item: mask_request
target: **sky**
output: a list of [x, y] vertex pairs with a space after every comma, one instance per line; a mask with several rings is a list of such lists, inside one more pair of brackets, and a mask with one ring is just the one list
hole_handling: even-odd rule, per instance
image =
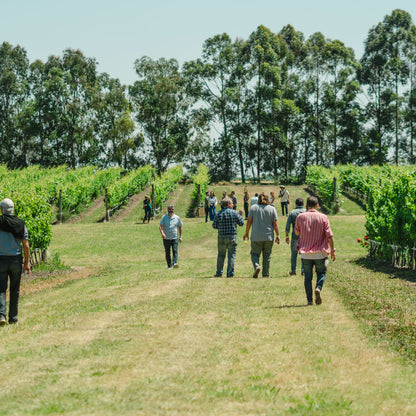
[[416, 24], [416, 0], [351, 0], [347, 1], [327, 0], [169, 0], [70, 0], [0, 0], [0, 41], [23, 47], [31, 63], [37, 59], [44, 61], [51, 55], [61, 56], [65, 49], [80, 49], [87, 58], [95, 58], [98, 63], [98, 72], [105, 72], [127, 85], [133, 84], [137, 77], [134, 70], [134, 61], [146, 55], [153, 59], [166, 58], [176, 58], [180, 64], [200, 57], [204, 40], [225, 32], [233, 39], [239, 38], [246, 39], [261, 24], [277, 34], [285, 25], [290, 24], [307, 38], [315, 32], [320, 32], [330, 40], [340, 39], [347, 47], [353, 48], [358, 59], [362, 56], [364, 45], [369, 29], [381, 21], [395, 9], [408, 11]]

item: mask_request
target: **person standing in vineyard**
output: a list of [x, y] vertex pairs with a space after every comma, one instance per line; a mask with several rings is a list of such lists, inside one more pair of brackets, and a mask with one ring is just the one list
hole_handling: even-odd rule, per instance
[[302, 266], [304, 273], [304, 284], [308, 305], [313, 305], [312, 281], [313, 275], [313, 267], [315, 266], [317, 277], [315, 288], [315, 303], [318, 305], [322, 304], [321, 293], [324, 282], [328, 264], [328, 255], [330, 255], [332, 260], [335, 261], [334, 235], [331, 229], [328, 217], [324, 214], [317, 211], [319, 207], [318, 198], [312, 197], [308, 197], [306, 207], [307, 211], [298, 215], [295, 224], [295, 234], [299, 236], [297, 247], [302, 260]]
[[143, 221], [144, 224], [147, 219], [148, 224], [150, 221], [150, 220], [152, 213], [152, 207], [150, 201], [150, 197], [147, 195], [145, 195], [145, 200], [144, 198], [143, 206], [145, 213], [145, 214]]
[[285, 188], [285, 186], [281, 185], [280, 188], [279, 197], [280, 199], [282, 212], [282, 216], [288, 215], [288, 206], [290, 202], [289, 201], [289, 193]]
[[[163, 216], [160, 222], [159, 230], [163, 239], [164, 249], [165, 247], [165, 253], [168, 269], [174, 268], [178, 268], [178, 242], [182, 242], [182, 228], [183, 224], [179, 216], [174, 213], [174, 205], [168, 205], [168, 213]], [[172, 250], [172, 256], [170, 255]]]
[[9, 279], [10, 281], [10, 295], [8, 320], [9, 324], [17, 324], [18, 306], [22, 268], [22, 250], [23, 252], [23, 271], [29, 275], [31, 272], [29, 258], [29, 251], [28, 232], [23, 220], [13, 215], [14, 211], [14, 204], [12, 200], [5, 198], [0, 203], [2, 216], [0, 218], [0, 326], [6, 325], [7, 304], [6, 306], [6, 293]]

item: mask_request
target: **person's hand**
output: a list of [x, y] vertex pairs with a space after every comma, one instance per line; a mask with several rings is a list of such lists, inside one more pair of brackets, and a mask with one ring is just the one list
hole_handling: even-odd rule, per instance
[[162, 231], [161, 233], [162, 239], [165, 239], [166, 237], [165, 233]]
[[245, 233], [243, 237], [243, 240], [248, 240], [248, 233]]
[[182, 240], [182, 236], [179, 237], [179, 241], [181, 244]]
[[290, 242], [288, 235], [285, 239], [286, 243], [289, 244]]
[[276, 236], [275, 240], [276, 244], [280, 244], [280, 237], [278, 236]]
[[240, 215], [243, 215], [243, 210], [239, 209], [241, 210], [238, 211]]
[[29, 264], [25, 265], [24, 265], [23, 269], [23, 273], [27, 275], [30, 274], [31, 274], [31, 269]]
[[332, 249], [330, 255], [333, 262], [334, 261], [335, 261], [336, 258], [335, 249], [333, 251]]

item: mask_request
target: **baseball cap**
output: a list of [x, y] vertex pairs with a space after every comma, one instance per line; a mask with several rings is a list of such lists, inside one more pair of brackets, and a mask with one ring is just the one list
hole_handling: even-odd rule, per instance
[[0, 205], [3, 209], [3, 213], [7, 213], [12, 214], [14, 211], [14, 204], [12, 200], [7, 198], [4, 198], [0, 203]]

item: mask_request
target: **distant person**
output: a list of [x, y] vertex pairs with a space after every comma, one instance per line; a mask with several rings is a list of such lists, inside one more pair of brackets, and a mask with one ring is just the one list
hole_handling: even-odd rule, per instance
[[237, 226], [244, 226], [244, 221], [241, 215], [242, 212], [239, 213], [233, 209], [233, 203], [231, 198], [225, 197], [221, 202], [221, 209], [217, 214], [212, 225], [213, 228], [218, 230], [218, 244], [217, 269], [214, 277], [221, 277], [223, 272], [223, 268], [226, 255], [228, 255], [227, 274], [229, 278], [234, 276], [234, 267], [238, 241], [237, 232]]
[[6, 292], [10, 280], [8, 324], [16, 324], [18, 320], [18, 307], [20, 290], [20, 286], [22, 271], [28, 274], [31, 273], [29, 256], [30, 250], [28, 239], [28, 232], [23, 220], [14, 215], [14, 204], [12, 200], [5, 198], [0, 203], [1, 210], [0, 225], [0, 326], [4, 326], [6, 322], [7, 311]]
[[317, 277], [315, 288], [315, 303], [319, 306], [322, 302], [321, 294], [325, 279], [328, 262], [328, 255], [330, 255], [332, 260], [335, 261], [335, 253], [333, 233], [330, 227], [328, 217], [324, 214], [317, 211], [319, 207], [317, 197], [308, 197], [306, 207], [307, 211], [298, 215], [295, 225], [295, 232], [299, 237], [297, 246], [302, 260], [302, 265], [304, 273], [304, 284], [308, 305], [313, 305], [312, 281], [313, 277], [313, 267], [315, 266]]
[[209, 207], [209, 217], [210, 221], [214, 221], [216, 214], [217, 199], [213, 191], [210, 191], [209, 200], [208, 199]]
[[273, 206], [274, 206], [275, 196], [275, 194], [272, 190], [270, 193], [270, 205]]
[[254, 197], [252, 197], [250, 203], [250, 207], [251, 207], [256, 204], [258, 203], [258, 193], [255, 193]]
[[[306, 211], [304, 206], [304, 202], [302, 198], [297, 198], [295, 202], [296, 206], [289, 214], [286, 224], [286, 243], [289, 244], [290, 242], [291, 254], [291, 271], [288, 273], [291, 275], [296, 275], [298, 250], [297, 252], [298, 237], [295, 232], [295, 225], [298, 215]], [[291, 240], [289, 240], [289, 233], [292, 225], [292, 231]]]
[[205, 220], [206, 224], [208, 222], [209, 210], [209, 191], [207, 191], [204, 200], [204, 206], [205, 216]]
[[[246, 231], [244, 237], [246, 241], [249, 237], [250, 228], [252, 229], [251, 236], [251, 258], [254, 270], [252, 278], [258, 278], [260, 271], [262, 271], [262, 277], [269, 277], [269, 273], [274, 237], [274, 232], [276, 236], [275, 240], [277, 244], [280, 244], [279, 230], [277, 220], [278, 222], [278, 217], [275, 208], [271, 206], [268, 195], [261, 193], [258, 198], [258, 203], [253, 205], [250, 209], [246, 226]], [[263, 254], [263, 267], [260, 266], [260, 255]]]
[[289, 193], [285, 187], [286, 186], [281, 185], [280, 188], [279, 196], [281, 204], [282, 214], [282, 216], [288, 215], [288, 206], [290, 202], [289, 199]]
[[231, 191], [230, 197], [231, 197], [233, 204], [233, 209], [236, 210], [237, 210], [237, 197], [235, 196], [235, 192], [233, 191]]
[[151, 216], [153, 212], [153, 211], [151, 203], [150, 196], [146, 195], [143, 203], [143, 207], [145, 214], [143, 219], [143, 223], [144, 223], [147, 221], [148, 224], [150, 221]]
[[245, 218], [247, 221], [249, 209], [249, 201], [250, 199], [249, 194], [247, 190], [245, 190], [244, 193], [243, 201], [244, 207]]
[[[178, 243], [182, 241], [182, 222], [178, 215], [174, 214], [174, 205], [169, 205], [167, 208], [168, 213], [163, 216], [160, 222], [159, 230], [162, 237], [165, 250], [165, 255], [168, 268], [169, 269], [178, 267]], [[172, 256], [170, 255], [172, 250]]]

